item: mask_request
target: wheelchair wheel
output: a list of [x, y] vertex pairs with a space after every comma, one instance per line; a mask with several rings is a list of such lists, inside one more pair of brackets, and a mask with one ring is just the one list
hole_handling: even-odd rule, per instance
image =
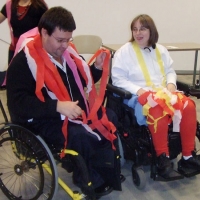
[[58, 177], [56, 165], [53, 157], [49, 149], [43, 140], [39, 136], [35, 136], [32, 132], [20, 126], [12, 124], [5, 124], [0, 130], [0, 187], [2, 191], [9, 199], [32, 200], [40, 200], [44, 199], [49, 200], [55, 197], [58, 186]]
[[134, 168], [136, 167], [132, 166], [132, 176], [134, 184], [139, 190], [140, 188], [140, 190], [145, 188], [146, 184], [146, 177], [144, 172], [143, 169], [139, 168]]

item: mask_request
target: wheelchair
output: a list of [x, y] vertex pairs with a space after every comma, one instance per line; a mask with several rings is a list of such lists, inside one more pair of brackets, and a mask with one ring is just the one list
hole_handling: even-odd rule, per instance
[[94, 200], [96, 199], [93, 187], [90, 181], [88, 171], [83, 158], [76, 152], [72, 150], [65, 150], [65, 155], [64, 159], [65, 165], [68, 165], [67, 171], [72, 173], [71, 163], [75, 164], [76, 167], [80, 167], [83, 181], [82, 193], [78, 191], [73, 191], [65, 184], [63, 180], [58, 177], [57, 166], [57, 162], [63, 162], [59, 155], [60, 153], [51, 145], [47, 145], [42, 138], [29, 130], [17, 124], [9, 123], [4, 108], [0, 99], [0, 108], [3, 114], [5, 122], [0, 124], [0, 187], [2, 191], [7, 197], [8, 199], [15, 200], [47, 200], [56, 199], [56, 195], [58, 188], [58, 183], [67, 192], [72, 199], [76, 200], [83, 199]]
[[[118, 132], [122, 145], [122, 149], [121, 153], [125, 160], [129, 160], [133, 161], [132, 169], [132, 177], [134, 185], [139, 189], [143, 189], [146, 185], [146, 178], [143, 166], [150, 165], [150, 178], [157, 181], [170, 181], [184, 178], [185, 177], [190, 177], [199, 174], [200, 172], [195, 170], [181, 169], [181, 171], [173, 171], [168, 178], [164, 178], [158, 175], [156, 154], [154, 148], [151, 135], [149, 130], [147, 126], [139, 126], [136, 120], [133, 109], [123, 103], [124, 99], [129, 99], [133, 96], [131, 93], [122, 89], [116, 87], [111, 84], [110, 81], [107, 86], [106, 97], [107, 95], [106, 103], [106, 107], [110, 108], [117, 114], [119, 123], [118, 124]], [[175, 159], [181, 152], [181, 147], [180, 132], [172, 132], [172, 125], [169, 125], [168, 138], [168, 144], [169, 148], [170, 160]], [[181, 82], [177, 82], [178, 89], [184, 91], [184, 94], [188, 96], [194, 96], [200, 99], [200, 90]], [[200, 142], [200, 125], [197, 120], [197, 125], [196, 136]]]

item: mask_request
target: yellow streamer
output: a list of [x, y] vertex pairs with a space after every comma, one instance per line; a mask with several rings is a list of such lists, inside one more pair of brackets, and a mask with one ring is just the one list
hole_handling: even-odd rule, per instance
[[[146, 82], [147, 87], [148, 86], [152, 86], [152, 88], [154, 84], [153, 83], [151, 80], [148, 70], [147, 66], [144, 59], [140, 48], [136, 42], [133, 42], [132, 44], [134, 51], [135, 51], [138, 62], [139, 63], [143, 74]], [[165, 74], [164, 67], [160, 52], [159, 51], [157, 47], [156, 50], [155, 48], [156, 54], [157, 62], [160, 67], [160, 71], [163, 77], [162, 84], [163, 87], [165, 87], [166, 82], [166, 78]]]
[[[163, 100], [163, 103], [164, 101], [166, 107], [168, 108], [168, 112], [165, 110], [163, 110], [163, 116], [160, 117], [156, 119], [155, 120], [153, 116], [149, 114], [149, 110], [151, 107], [148, 102], [144, 105], [143, 106], [143, 115], [145, 116], [149, 116], [147, 117], [153, 121], [154, 122], [151, 122], [147, 120], [147, 124], [151, 124], [150, 125], [154, 124], [154, 130], [156, 133], [157, 129], [157, 125], [158, 121], [168, 114], [170, 114], [173, 118], [174, 111], [173, 104], [172, 106], [170, 102], [171, 98], [163, 89], [158, 91], [154, 94], [153, 93], [154, 101], [157, 99]], [[183, 96], [178, 93], [177, 92], [177, 96], [183, 98]]]

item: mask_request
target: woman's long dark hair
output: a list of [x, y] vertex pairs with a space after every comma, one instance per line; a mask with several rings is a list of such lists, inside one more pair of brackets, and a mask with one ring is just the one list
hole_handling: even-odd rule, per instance
[[[31, 0], [31, 4], [36, 8], [37, 8], [41, 7], [45, 9], [46, 7], [47, 9], [47, 5], [44, 0]], [[14, 10], [15, 10], [18, 4], [18, 2], [21, 0], [12, 0], [12, 2], [11, 9]]]

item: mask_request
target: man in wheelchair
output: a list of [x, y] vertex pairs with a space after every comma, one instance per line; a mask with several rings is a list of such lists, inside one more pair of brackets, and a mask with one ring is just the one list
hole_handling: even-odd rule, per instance
[[[116, 129], [114, 125], [117, 123], [117, 117], [112, 111], [106, 110], [101, 106], [96, 107], [94, 88], [93, 82], [97, 82], [101, 77], [102, 73], [104, 73], [102, 69], [106, 55], [105, 52], [100, 53], [93, 65], [89, 67], [85, 62], [71, 46], [72, 34], [76, 27], [74, 19], [71, 12], [61, 7], [53, 7], [46, 12], [42, 17], [38, 26], [39, 34], [24, 41], [22, 50], [15, 56], [10, 65], [7, 74], [7, 99], [8, 107], [12, 121], [27, 127], [35, 133], [43, 137], [47, 144], [52, 145], [59, 151], [65, 148], [71, 149], [79, 153], [83, 158], [88, 168], [90, 177], [95, 193], [97, 197], [108, 194], [114, 189], [121, 190], [120, 169], [115, 132]], [[76, 185], [83, 188], [79, 169], [75, 166], [73, 169], [73, 180]], [[85, 94], [84, 87], [87, 87], [88, 99]], [[61, 158], [65, 156], [61, 153]]]
[[131, 32], [132, 36], [130, 41], [124, 45], [116, 52], [111, 74], [113, 85], [130, 92], [133, 96], [129, 99], [124, 101], [128, 106], [134, 108], [137, 121], [139, 125], [145, 125], [149, 128], [152, 138], [157, 158], [157, 169], [160, 176], [167, 178], [173, 170], [169, 155], [168, 140], [168, 131], [169, 125], [173, 120], [173, 132], [180, 132], [182, 151], [182, 157], [178, 163], [178, 171], [181, 172], [185, 169], [192, 169], [195, 171], [200, 172], [200, 161], [194, 152], [196, 131], [197, 127], [197, 120], [195, 107], [195, 103], [189, 98], [179, 91], [176, 90], [176, 74], [172, 66], [173, 62], [166, 48], [157, 43], [159, 36], [154, 22], [150, 16], [146, 15], [139, 15], [131, 22]]

